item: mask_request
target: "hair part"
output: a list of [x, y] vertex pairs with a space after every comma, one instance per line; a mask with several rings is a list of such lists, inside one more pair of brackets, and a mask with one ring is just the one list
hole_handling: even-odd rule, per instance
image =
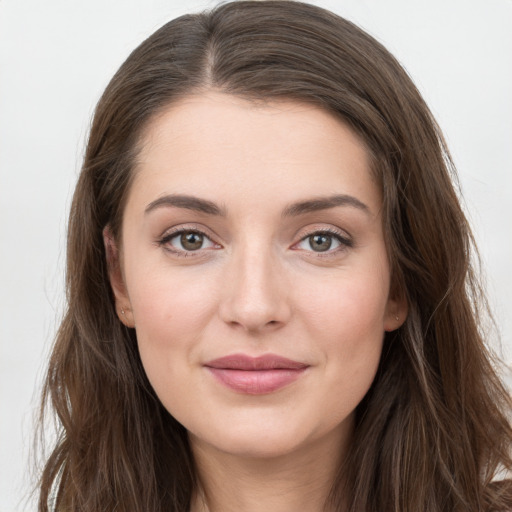
[[186, 430], [165, 410], [149, 384], [138, 354], [135, 331], [122, 325], [116, 316], [102, 234], [107, 225], [116, 241], [121, 241], [123, 213], [135, 170], [143, 132], [154, 117], [184, 97], [214, 89], [252, 101], [297, 100], [328, 110], [349, 125], [366, 145], [383, 195], [383, 223], [392, 269], [392, 293], [405, 295], [410, 311], [401, 330], [387, 334], [377, 378], [357, 410], [354, 444], [333, 485], [327, 506], [342, 511], [342, 496], [349, 497], [347, 512], [364, 512], [420, 510], [424, 512], [502, 510], [512, 501], [508, 487], [490, 484], [502, 468], [510, 470], [510, 400], [497, 375], [480, 321], [485, 296], [471, 265], [474, 242], [454, 188], [455, 170], [440, 131], [423, 99], [402, 67], [380, 43], [348, 21], [319, 7], [288, 0], [226, 2], [205, 13], [182, 16], [163, 26], [133, 51], [108, 85], [97, 106], [69, 217], [66, 286], [68, 307], [56, 339], [45, 384], [42, 409], [53, 408], [62, 427], [58, 441], [45, 466], [40, 485], [39, 512], [72, 510], [129, 512], [188, 511], [197, 480]]

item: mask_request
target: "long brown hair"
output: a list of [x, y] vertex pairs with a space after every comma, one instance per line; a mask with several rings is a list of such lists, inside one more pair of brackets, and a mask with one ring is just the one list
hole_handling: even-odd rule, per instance
[[[381, 363], [373, 385], [357, 410], [354, 443], [334, 482], [327, 505], [333, 509], [354, 512], [410, 511], [419, 512], [505, 510], [510, 496], [506, 486], [492, 483], [502, 471], [511, 469], [510, 446], [512, 433], [507, 416], [512, 404], [496, 373], [481, 321], [486, 302], [472, 267], [473, 239], [459, 203], [454, 168], [438, 126], [406, 72], [380, 43], [345, 19], [318, 7], [288, 0], [227, 2], [206, 13], [182, 16], [159, 29], [131, 54], [110, 82], [98, 104], [70, 213], [67, 260], [67, 311], [58, 332], [44, 388], [42, 413], [53, 407], [61, 426], [59, 438], [44, 468], [40, 485], [39, 511], [187, 512], [196, 486], [195, 471], [185, 429], [162, 406], [148, 382], [138, 354], [135, 332], [118, 321], [109, 282], [102, 232], [106, 225], [118, 240], [141, 133], [150, 119], [179, 98], [211, 88], [248, 99], [263, 100], [295, 99], [328, 110], [349, 124], [366, 144], [384, 199], [383, 222], [392, 269], [393, 292], [406, 296], [410, 312], [402, 328], [386, 336]], [[350, 502], [342, 509], [342, 496]]]

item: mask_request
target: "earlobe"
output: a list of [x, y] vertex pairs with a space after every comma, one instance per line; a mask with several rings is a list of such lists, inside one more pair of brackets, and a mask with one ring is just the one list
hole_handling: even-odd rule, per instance
[[408, 305], [407, 301], [404, 297], [400, 297], [395, 299], [389, 298], [387, 305], [385, 318], [384, 325], [384, 330], [388, 332], [394, 331], [401, 327], [404, 324], [407, 317], [408, 309]]
[[110, 284], [114, 294], [115, 300], [115, 306], [118, 317], [125, 326], [132, 328], [135, 326], [131, 305], [122, 273], [120, 257], [120, 252], [116, 242], [110, 230], [109, 226], [106, 226], [103, 231], [103, 239], [105, 248], [106, 260]]

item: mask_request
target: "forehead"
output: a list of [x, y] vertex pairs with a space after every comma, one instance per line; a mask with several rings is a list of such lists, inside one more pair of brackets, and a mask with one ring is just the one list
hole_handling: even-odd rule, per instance
[[269, 200], [296, 195], [327, 195], [337, 192], [361, 196], [376, 207], [380, 202], [380, 189], [372, 178], [369, 155], [363, 142], [346, 124], [329, 112], [309, 104], [291, 100], [262, 102], [257, 103], [219, 92], [208, 93], [186, 97], [173, 104], [152, 119], [144, 131], [133, 184], [134, 191], [141, 189], [148, 196], [169, 193], [197, 193], [214, 198], [230, 191], [264, 193]]

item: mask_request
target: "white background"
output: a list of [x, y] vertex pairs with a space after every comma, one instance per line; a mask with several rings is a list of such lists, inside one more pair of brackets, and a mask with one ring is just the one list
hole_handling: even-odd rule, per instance
[[[66, 216], [94, 105], [113, 73], [132, 49], [159, 26], [178, 15], [214, 6], [216, 1], [172, 0], [0, 0], [0, 512], [36, 510], [26, 496], [32, 483], [28, 460], [32, 441], [33, 417], [49, 348], [63, 308], [63, 284]], [[477, 236], [486, 269], [490, 294], [501, 332], [506, 361], [512, 360], [512, 206], [512, 0], [321, 0], [313, 2], [350, 18], [383, 42], [402, 62], [420, 88], [443, 129], [460, 173], [467, 209]]]

